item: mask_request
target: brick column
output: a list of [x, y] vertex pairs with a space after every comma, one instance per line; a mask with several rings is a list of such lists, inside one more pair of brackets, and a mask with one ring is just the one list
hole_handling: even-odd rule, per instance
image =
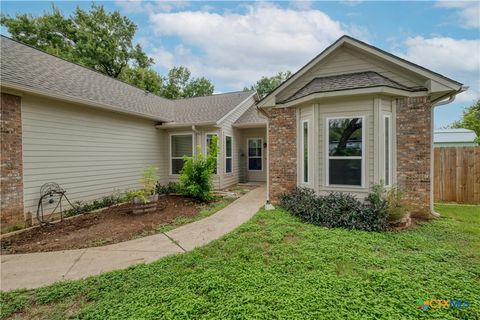
[[396, 127], [397, 133], [397, 182], [399, 187], [404, 191], [412, 206], [412, 216], [423, 217], [427, 217], [431, 216], [431, 158], [432, 119], [431, 104], [428, 97], [419, 97], [417, 98], [408, 98], [398, 99], [397, 104], [397, 123]]
[[269, 116], [268, 136], [269, 160], [269, 183], [270, 199], [273, 203], [277, 203], [279, 194], [285, 192], [289, 191], [295, 188], [297, 183], [296, 126], [296, 108], [272, 108], [268, 110]]
[[23, 169], [22, 146], [21, 97], [4, 93], [1, 93], [0, 123], [1, 135], [0, 177], [0, 216], [1, 230], [3, 231], [17, 224], [24, 223], [23, 188]]

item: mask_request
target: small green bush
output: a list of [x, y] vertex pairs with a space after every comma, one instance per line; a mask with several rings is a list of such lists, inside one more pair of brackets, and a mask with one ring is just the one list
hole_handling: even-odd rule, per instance
[[184, 165], [181, 174], [180, 179], [182, 186], [184, 195], [203, 201], [207, 201], [210, 200], [210, 193], [213, 187], [212, 182], [212, 177], [216, 168], [218, 148], [218, 138], [214, 135], [206, 157], [202, 155], [200, 148], [197, 146], [197, 153], [196, 157], [184, 157]]
[[64, 212], [64, 216], [68, 217], [76, 215], [90, 212], [98, 209], [105, 208], [118, 203], [122, 202], [123, 198], [115, 195], [110, 195], [101, 198], [90, 203], [85, 202], [81, 201], [75, 201], [72, 208]]
[[332, 193], [322, 196], [317, 195], [313, 190], [306, 188], [297, 188], [289, 193], [285, 193], [280, 196], [281, 205], [290, 212], [303, 220], [314, 224], [331, 228], [339, 227], [369, 231], [379, 231], [384, 230], [388, 227], [387, 218], [387, 204], [383, 199], [377, 198], [373, 195], [368, 197], [366, 202], [360, 201], [352, 195], [347, 193]]
[[158, 184], [156, 186], [156, 193], [159, 194], [166, 194], [179, 193], [183, 193], [183, 188], [181, 184], [176, 182], [168, 182], [170, 183], [164, 185]]
[[397, 186], [393, 186], [386, 188], [382, 181], [378, 184], [374, 184], [371, 189], [371, 191], [367, 198], [368, 202], [377, 204], [384, 203], [386, 204], [386, 208], [388, 219], [389, 221], [393, 221], [398, 220], [402, 218], [407, 214], [410, 209], [410, 206], [406, 200], [405, 201], [404, 192]]
[[143, 197], [143, 193], [144, 194], [142, 190], [132, 190], [125, 192], [121, 197], [120, 203], [121, 202], [130, 202], [136, 197]]
[[138, 195], [144, 202], [148, 202], [148, 197], [153, 195], [155, 192], [158, 179], [157, 174], [158, 168], [152, 165], [146, 168], [145, 168], [142, 174], [142, 178], [140, 180], [140, 184], [142, 185], [142, 189], [140, 191]]

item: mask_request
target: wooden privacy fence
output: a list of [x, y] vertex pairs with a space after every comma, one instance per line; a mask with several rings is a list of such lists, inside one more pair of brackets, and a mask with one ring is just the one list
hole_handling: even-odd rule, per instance
[[480, 147], [443, 147], [439, 148], [434, 148], [434, 197], [435, 201], [452, 201], [460, 203], [480, 203]]

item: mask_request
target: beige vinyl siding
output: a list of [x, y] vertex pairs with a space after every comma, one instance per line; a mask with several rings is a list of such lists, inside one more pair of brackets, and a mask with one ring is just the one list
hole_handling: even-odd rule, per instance
[[24, 202], [26, 211], [36, 212], [40, 188], [46, 182], [56, 182], [66, 189], [70, 201], [90, 201], [113, 193], [138, 188], [142, 170], [152, 164], [158, 167], [160, 178], [164, 178], [166, 173], [162, 156], [167, 150], [162, 142], [163, 133], [155, 128], [155, 122], [117, 113], [102, 111], [78, 105], [26, 95], [22, 97], [23, 154], [24, 162]]
[[[317, 180], [318, 191], [323, 192], [337, 191], [350, 192], [361, 198], [366, 196], [370, 186], [374, 179], [374, 163], [375, 159], [374, 136], [374, 97], [369, 98], [343, 99], [327, 100], [318, 104], [318, 118], [317, 122], [318, 130], [318, 148], [317, 152], [318, 156], [317, 161], [318, 165], [316, 165], [318, 182]], [[365, 116], [365, 139], [364, 178], [364, 187], [354, 187], [326, 186], [326, 145], [328, 142], [328, 136], [326, 133], [326, 124], [327, 118], [334, 117], [353, 117], [356, 116]]]
[[[220, 166], [221, 170], [220, 185], [222, 189], [239, 182], [240, 174], [240, 162], [241, 138], [241, 130], [234, 128], [233, 125], [248, 109], [254, 105], [255, 101], [253, 97], [250, 97], [240, 105], [221, 122], [221, 157]], [[232, 173], [225, 173], [225, 136], [232, 136], [232, 153], [233, 157], [232, 162]]]
[[289, 97], [300, 89], [316, 77], [320, 77], [343, 74], [368, 71], [374, 71], [399, 83], [408, 86], [413, 86], [424, 85], [424, 80], [410, 72], [402, 70], [390, 63], [362, 54], [356, 50], [341, 47], [336, 51], [308, 71], [301, 77], [283, 90], [277, 97], [277, 101], [281, 101]]

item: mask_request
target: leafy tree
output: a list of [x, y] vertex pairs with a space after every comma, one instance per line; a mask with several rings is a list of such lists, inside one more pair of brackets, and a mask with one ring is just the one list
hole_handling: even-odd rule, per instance
[[214, 90], [214, 85], [207, 79], [203, 77], [199, 77], [201, 78], [195, 78], [189, 81], [185, 88], [184, 93], [184, 97], [191, 97], [204, 96], [213, 94]]
[[138, 26], [118, 11], [110, 13], [105, 11], [104, 7], [93, 4], [89, 12], [85, 11], [77, 7], [75, 11], [71, 17], [65, 17], [57, 7], [53, 6], [51, 13], [46, 12], [41, 16], [37, 17], [27, 14], [17, 14], [14, 18], [7, 15], [1, 15], [1, 24], [6, 27], [14, 39], [41, 49], [61, 57], [94, 69], [113, 77], [118, 78], [131, 63], [133, 67], [147, 68], [154, 62], [143, 51], [140, 45], [133, 45], [132, 41]]
[[129, 67], [124, 69], [120, 77], [123, 81], [157, 95], [161, 95], [163, 83], [164, 79], [157, 72], [152, 69], [148, 68], [140, 68], [142, 67], [131, 68]]
[[198, 78], [191, 78], [191, 72], [185, 67], [182, 66], [178, 67], [173, 67], [169, 72], [163, 88], [161, 94], [164, 97], [172, 99], [185, 98], [189, 97], [210, 95], [214, 92], [214, 87], [212, 83], [204, 77]]
[[465, 108], [463, 112], [462, 119], [454, 122], [451, 127], [454, 128], [463, 128], [472, 130], [477, 134], [476, 142], [480, 144], [480, 98], [476, 102], [469, 107]]
[[286, 71], [284, 72], [278, 72], [276, 75], [269, 77], [264, 76], [253, 85], [249, 87], [244, 88], [245, 91], [252, 90], [256, 90], [261, 99], [271, 92], [283, 82], [291, 76], [291, 71]]

